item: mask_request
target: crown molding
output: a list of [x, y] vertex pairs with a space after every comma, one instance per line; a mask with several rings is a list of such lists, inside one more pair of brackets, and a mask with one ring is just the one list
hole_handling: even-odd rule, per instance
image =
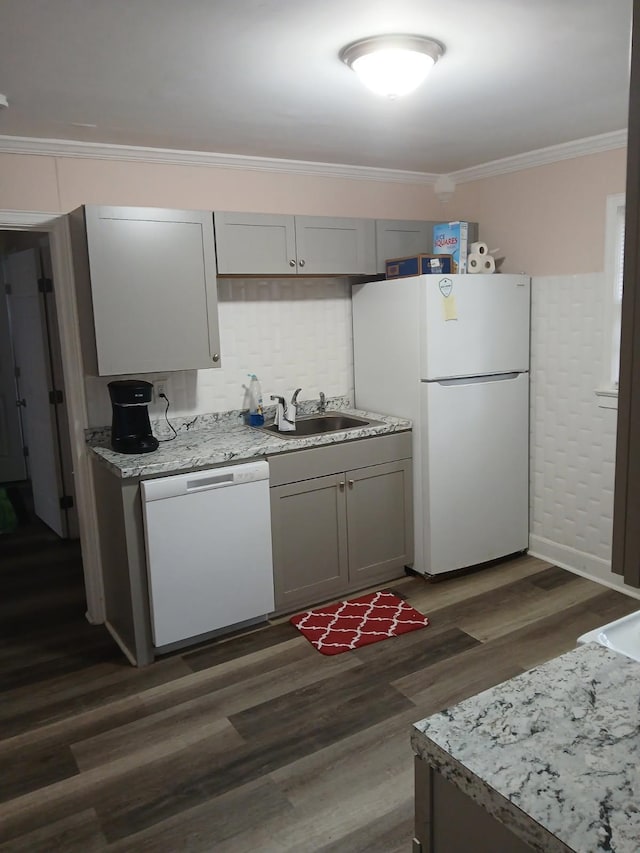
[[[151, 163], [170, 165], [195, 166], [268, 172], [285, 174], [425, 185], [433, 186], [442, 176], [436, 173], [359, 166], [195, 151], [85, 142], [69, 140], [6, 136], [0, 135], [0, 153]], [[450, 173], [446, 176], [458, 184], [496, 176], [587, 155], [625, 147], [627, 143], [627, 129], [612, 132], [556, 145], [493, 161]]]
[[591, 154], [626, 147], [628, 133], [627, 128], [599, 135], [556, 145], [493, 161], [451, 173], [450, 177], [458, 184], [496, 176]]
[[44, 139], [25, 137], [0, 136], [0, 153], [35, 155], [150, 163], [187, 166], [204, 166], [217, 168], [251, 170], [309, 176], [316, 176], [388, 182], [433, 185], [439, 176], [431, 173], [370, 167], [217, 153], [86, 142], [58, 139]]
[[48, 212], [28, 211], [28, 212], [3, 208], [0, 212], [0, 228], [5, 229], [12, 230], [35, 229], [50, 226], [54, 220], [60, 217], [61, 213]]

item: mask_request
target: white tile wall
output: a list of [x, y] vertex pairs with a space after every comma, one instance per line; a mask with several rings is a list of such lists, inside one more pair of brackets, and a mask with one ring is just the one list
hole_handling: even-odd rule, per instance
[[605, 286], [603, 273], [585, 275], [536, 277], [532, 281], [531, 436], [531, 550], [554, 561], [619, 585], [616, 577], [610, 573], [615, 452], [616, 411], [599, 407], [594, 393], [602, 378], [604, 303]]
[[[302, 387], [299, 400], [315, 399], [322, 390], [328, 397], [346, 395], [353, 398], [353, 364], [350, 284], [343, 279], [218, 279], [222, 368], [168, 373], [167, 394], [171, 402], [171, 413], [183, 415], [239, 409], [245, 405], [245, 386], [248, 382], [247, 373], [255, 372], [261, 382], [265, 404], [272, 393], [290, 396], [295, 388]], [[108, 378], [87, 378], [89, 426], [107, 426], [112, 418], [107, 386]], [[151, 408], [151, 414], [165, 411], [162, 403]], [[153, 382], [156, 375], [139, 376]]]

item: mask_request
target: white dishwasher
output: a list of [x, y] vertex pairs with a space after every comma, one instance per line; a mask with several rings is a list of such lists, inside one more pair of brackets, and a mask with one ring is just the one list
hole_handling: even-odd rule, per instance
[[141, 483], [153, 641], [154, 647], [161, 647], [240, 623], [263, 618], [274, 609], [274, 601], [268, 464], [265, 460], [145, 481]]

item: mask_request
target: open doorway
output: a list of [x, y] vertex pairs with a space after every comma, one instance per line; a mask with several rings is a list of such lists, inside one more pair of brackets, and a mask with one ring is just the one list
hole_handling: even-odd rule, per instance
[[[3, 283], [0, 304], [0, 487], [8, 516], [3, 522], [5, 532], [15, 523], [24, 523], [35, 517], [61, 539], [76, 539], [78, 535], [67, 410], [48, 236], [37, 232], [8, 231], [0, 233], [0, 275]], [[15, 518], [11, 518], [7, 500], [14, 510]]]
[[[78, 463], [72, 461], [72, 436], [67, 407], [67, 390], [64, 383], [62, 346], [50, 249], [50, 233], [43, 231], [0, 230], [0, 635], [3, 644], [2, 685], [4, 699], [67, 671], [114, 657], [113, 644], [104, 628], [90, 625], [85, 616], [87, 597], [76, 501]], [[57, 293], [64, 304], [64, 293]]]

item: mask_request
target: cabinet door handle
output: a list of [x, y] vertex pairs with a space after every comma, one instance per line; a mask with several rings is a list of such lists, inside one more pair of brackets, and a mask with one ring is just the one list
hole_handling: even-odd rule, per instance
[[295, 267], [296, 265], [296, 263], [294, 259], [290, 259], [292, 260], [289, 260], [289, 266], [291, 267]]
[[299, 266], [302, 267], [306, 266], [305, 265], [305, 260], [303, 259], [302, 258], [299, 262]]
[[339, 483], [339, 487], [341, 491], [344, 491], [345, 486], [345, 482], [344, 481], [340, 481]]
[[353, 488], [354, 484], [354, 480], [350, 479], [348, 482], [349, 488]]
[[217, 363], [218, 362], [220, 358], [219, 353], [214, 353], [212, 357], [213, 362]]

